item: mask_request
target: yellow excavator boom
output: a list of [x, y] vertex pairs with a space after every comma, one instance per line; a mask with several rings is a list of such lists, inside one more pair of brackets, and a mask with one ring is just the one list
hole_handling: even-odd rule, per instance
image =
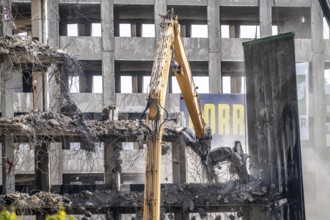
[[170, 67], [172, 67], [178, 82], [189, 113], [194, 126], [195, 131], [197, 138], [201, 140], [205, 138], [206, 133], [206, 129], [199, 100], [192, 77], [191, 71], [185, 51], [182, 42], [177, 18], [172, 11], [166, 15], [162, 16], [163, 20], [161, 24], [161, 32], [157, 44], [157, 48], [151, 74], [150, 89], [147, 107], [149, 110], [147, 117], [147, 124], [150, 133], [147, 138], [146, 173], [146, 177], [144, 195], [143, 220], [160, 220], [160, 191], [161, 184], [160, 180], [161, 176], [161, 144], [163, 132], [163, 127], [164, 119], [163, 115]]

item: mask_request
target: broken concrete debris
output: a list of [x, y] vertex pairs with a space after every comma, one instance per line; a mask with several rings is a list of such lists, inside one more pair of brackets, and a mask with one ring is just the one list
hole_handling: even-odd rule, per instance
[[[182, 207], [185, 212], [198, 212], [202, 218], [207, 215], [208, 207], [223, 205], [228, 203], [237, 204], [245, 204], [243, 202], [268, 204], [271, 208], [277, 198], [277, 194], [273, 194], [264, 187], [264, 182], [257, 180], [244, 185], [238, 181], [231, 181], [225, 184], [188, 184], [178, 185], [174, 184], [164, 185], [161, 197], [161, 205], [167, 212], [173, 208]], [[76, 214], [81, 213], [88, 217], [92, 213], [100, 213], [107, 208], [129, 208], [134, 204], [138, 211], [143, 206], [143, 192], [132, 192], [104, 190], [100, 191], [96, 190], [95, 192], [83, 191], [79, 193], [60, 195], [54, 193], [44, 192], [39, 192], [32, 195], [25, 193], [16, 193], [0, 196], [0, 202], [1, 209], [7, 208], [12, 205], [16, 207], [18, 211], [44, 209], [56, 209], [60, 206], [64, 206], [68, 211]], [[181, 186], [184, 190], [179, 190]]]
[[63, 57], [68, 55], [64, 50], [51, 48], [49, 45], [45, 45], [34, 39], [27, 37], [22, 37], [13, 35], [15, 36], [8, 36], [0, 37], [0, 54], [9, 55], [11, 59], [11, 61], [15, 64], [29, 63], [36, 64], [43, 66], [47, 64], [63, 61]]

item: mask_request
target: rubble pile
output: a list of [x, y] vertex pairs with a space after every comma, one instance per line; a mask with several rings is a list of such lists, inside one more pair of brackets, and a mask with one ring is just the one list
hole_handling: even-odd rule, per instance
[[[277, 198], [275, 194], [272, 194], [262, 181], [256, 180], [246, 184], [242, 184], [238, 181], [231, 181], [221, 184], [190, 184], [178, 185], [174, 184], [164, 185], [161, 196], [161, 206], [166, 209], [182, 207], [184, 211], [189, 212], [198, 211], [198, 208], [203, 207], [206, 211], [209, 207], [229, 204], [257, 203], [261, 202], [269, 204], [274, 202]], [[1, 208], [14, 205], [19, 210], [20, 208], [29, 209], [56, 209], [60, 206], [64, 206], [67, 210], [71, 210], [77, 213], [83, 213], [88, 210], [94, 213], [102, 213], [104, 208], [114, 208], [118, 207], [125, 208], [141, 208], [143, 203], [143, 192], [133, 192], [105, 190], [101, 191], [96, 190], [95, 192], [83, 191], [79, 193], [60, 195], [47, 192], [41, 192], [31, 195], [24, 193], [16, 193], [0, 196], [0, 200]]]
[[14, 207], [19, 211], [29, 210], [50, 209], [56, 209], [60, 206], [66, 207], [70, 207], [71, 203], [70, 199], [64, 196], [58, 194], [54, 194], [49, 192], [38, 192], [34, 194], [23, 193], [19, 193], [18, 192], [4, 195], [0, 195], [0, 206], [1, 210], [5, 209], [9, 206], [13, 206]]
[[30, 63], [42, 65], [46, 63], [58, 62], [63, 60], [63, 56], [68, 56], [64, 50], [58, 49], [54, 49], [47, 45], [45, 45], [34, 39], [17, 36], [5, 36], [0, 38], [0, 54], [5, 54], [10, 55], [12, 62], [17, 64], [24, 63]]
[[[75, 120], [69, 117], [59, 113], [49, 112], [44, 112], [40, 113], [33, 113], [24, 115], [20, 115], [12, 118], [0, 118], [0, 136], [7, 134], [12, 134], [16, 136], [24, 136], [31, 135], [35, 136], [40, 135], [52, 137], [52, 135], [60, 136], [58, 135], [66, 136], [75, 135], [79, 136], [81, 133], [81, 123], [79, 123]], [[91, 121], [83, 121], [89, 132], [95, 139], [100, 140], [113, 137], [136, 137], [137, 140], [143, 140], [148, 133], [148, 129], [140, 121], [136, 120], [106, 121], [99, 121], [89, 120]], [[170, 139], [175, 139], [176, 135], [181, 131], [174, 122], [167, 122], [163, 124], [165, 128], [164, 133], [165, 138]]]

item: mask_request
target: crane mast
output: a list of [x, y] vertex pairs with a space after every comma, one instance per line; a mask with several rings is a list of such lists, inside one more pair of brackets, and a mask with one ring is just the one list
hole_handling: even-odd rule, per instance
[[160, 220], [160, 212], [161, 162], [161, 146], [163, 131], [163, 124], [165, 121], [163, 116], [170, 66], [176, 76], [184, 99], [188, 109], [189, 114], [192, 120], [197, 138], [202, 141], [206, 136], [206, 129], [199, 100], [192, 77], [190, 68], [182, 42], [180, 35], [178, 21], [172, 10], [167, 15], [162, 16], [161, 31], [157, 44], [156, 53], [152, 69], [149, 96], [146, 110], [150, 109], [146, 119], [146, 123], [149, 129], [149, 134], [147, 138], [146, 169], [146, 177], [144, 193], [143, 220]]

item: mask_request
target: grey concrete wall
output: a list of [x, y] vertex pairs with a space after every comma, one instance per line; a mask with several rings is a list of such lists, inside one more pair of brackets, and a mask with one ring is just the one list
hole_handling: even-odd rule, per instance
[[115, 60], [153, 60], [155, 52], [155, 47], [156, 43], [155, 38], [151, 38], [127, 37], [116, 37], [115, 40]]
[[[155, 52], [155, 38], [125, 37], [115, 37], [115, 60], [134, 60], [149, 61], [153, 61]], [[183, 38], [183, 44], [185, 48], [187, 55], [189, 61], [208, 61], [208, 39], [204, 38]]]
[[258, 0], [220, 0], [220, 6], [258, 6]]
[[207, 6], [207, 0], [167, 0], [167, 5], [182, 5], [186, 6], [190, 5], [199, 6]]
[[78, 0], [59, 0], [60, 3], [67, 3], [78, 4], [76, 3], [83, 4], [100, 4], [100, 0], [79, 0], [79, 2], [76, 1]]
[[102, 93], [72, 93], [71, 95], [73, 99], [74, 100], [75, 100], [78, 105], [78, 106], [82, 112], [102, 112], [103, 108], [102, 103]]
[[[119, 112], [143, 112], [145, 109], [147, 102], [148, 94], [123, 94], [117, 93], [116, 96], [116, 104]], [[180, 94], [169, 94], [166, 99], [165, 107], [168, 112], [179, 112], [180, 110]]]
[[224, 61], [242, 61], [244, 60], [243, 53], [243, 48], [242, 43], [247, 40], [236, 38], [230, 38], [228, 39], [221, 39], [221, 60]]
[[[221, 51], [222, 61], [242, 61], [244, 60], [243, 55], [243, 50], [242, 43], [251, 39], [230, 38], [228, 39], [221, 39]], [[295, 51], [296, 61], [298, 62], [305, 61], [309, 61], [311, 56], [312, 51], [311, 44], [311, 40], [309, 39], [295, 39]], [[329, 42], [329, 47], [330, 45], [330, 40]], [[329, 59], [330, 57], [330, 52], [329, 54]]]
[[208, 41], [210, 41], [206, 38], [183, 38], [183, 44], [189, 61], [207, 61], [209, 60], [208, 47]]
[[275, 2], [277, 7], [310, 7], [311, 5], [311, 0], [276, 0]]
[[295, 57], [297, 62], [306, 61], [310, 61], [310, 58], [312, 54], [312, 49], [311, 40], [309, 39], [295, 39]]
[[[277, 7], [310, 7], [310, 0], [276, 0], [275, 2]], [[259, 0], [220, 0], [220, 6], [256, 6], [256, 8], [259, 4], [258, 5]]]
[[114, 0], [114, 4], [129, 5], [152, 5], [154, 4], [154, 0]]
[[71, 54], [80, 60], [100, 60], [102, 59], [101, 46], [101, 38], [99, 37], [71, 37], [61, 36], [60, 39], [60, 48], [64, 48]]

